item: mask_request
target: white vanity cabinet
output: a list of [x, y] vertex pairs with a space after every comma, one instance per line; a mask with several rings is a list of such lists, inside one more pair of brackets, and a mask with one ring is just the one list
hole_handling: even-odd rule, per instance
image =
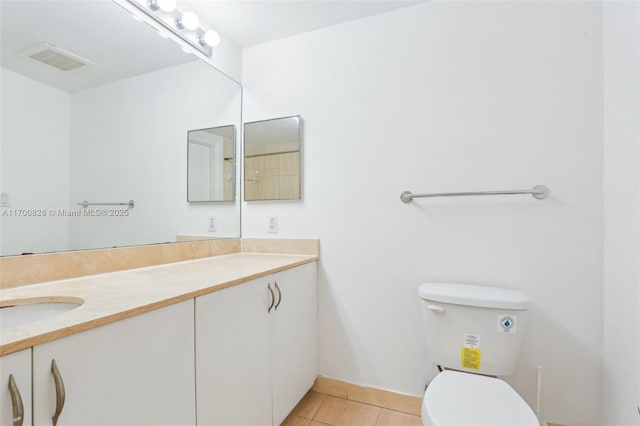
[[195, 309], [197, 415], [198, 425], [271, 425], [271, 390], [270, 323], [267, 308], [269, 301], [267, 290], [267, 279], [258, 279], [196, 298]]
[[[53, 416], [59, 411], [58, 425], [120, 425], [194, 425], [195, 420], [194, 337], [194, 302], [189, 300], [155, 310], [33, 347], [33, 425], [51, 425]], [[54, 377], [56, 368], [59, 372], [58, 378]], [[64, 405], [60, 404], [64, 392]]]
[[317, 263], [313, 262], [302, 266], [284, 271], [273, 275], [273, 281], [279, 290], [271, 321], [273, 405], [273, 425], [280, 425], [314, 383], [318, 373], [317, 346], [318, 333], [317, 304]]
[[197, 412], [198, 424], [202, 426], [219, 425], [279, 425], [309, 389], [317, 376], [317, 262], [306, 264], [203, 296], [195, 299]]
[[[31, 348], [0, 357], [0, 426], [9, 426], [14, 424], [28, 426], [31, 424]], [[13, 380], [10, 386], [10, 376]], [[14, 417], [17, 421], [14, 423]]]

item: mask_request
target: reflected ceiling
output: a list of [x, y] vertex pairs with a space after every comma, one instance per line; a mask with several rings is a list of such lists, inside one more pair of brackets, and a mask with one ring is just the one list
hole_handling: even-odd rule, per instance
[[[110, 0], [74, 1], [44, 1], [2, 0], [1, 26], [2, 32], [0, 58], [0, 64], [4, 67], [70, 93], [76, 92], [105, 83], [196, 60], [195, 56], [183, 52], [169, 39], [162, 40], [156, 31], [151, 31], [146, 24], [121, 26], [124, 11]], [[94, 62], [96, 66], [83, 67], [73, 71], [64, 72], [20, 55], [19, 52], [42, 42], [48, 43]], [[109, 37], [117, 27], [118, 37]], [[106, 49], [105, 40], [110, 40]]]

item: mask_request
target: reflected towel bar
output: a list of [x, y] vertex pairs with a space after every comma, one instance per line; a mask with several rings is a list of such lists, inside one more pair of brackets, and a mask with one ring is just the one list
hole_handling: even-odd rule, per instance
[[134, 208], [135, 206], [134, 200], [130, 200], [129, 202], [121, 203], [90, 203], [86, 200], [85, 200], [81, 203], [77, 203], [78, 206], [81, 206], [86, 209], [89, 206], [126, 206], [130, 209]]
[[439, 197], [462, 196], [471, 196], [494, 195], [528, 194], [530, 194], [535, 198], [539, 200], [547, 198], [550, 189], [543, 185], [536, 185], [533, 189], [523, 190], [488, 191], [478, 192], [466, 192], [444, 193], [418, 194], [414, 194], [409, 191], [403, 191], [399, 198], [404, 202], [407, 203], [411, 202], [414, 198]]

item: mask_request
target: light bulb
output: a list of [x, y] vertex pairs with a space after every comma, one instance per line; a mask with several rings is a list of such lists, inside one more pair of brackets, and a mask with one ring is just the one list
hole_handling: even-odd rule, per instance
[[213, 47], [217, 46], [220, 42], [220, 37], [219, 35], [216, 31], [210, 30], [208, 31], [207, 31], [202, 35], [200, 40], [201, 44], [206, 45]]
[[189, 30], [194, 30], [198, 28], [199, 23], [199, 19], [197, 15], [193, 12], [188, 11], [184, 13], [180, 19], [178, 20], [177, 24], [179, 28], [185, 28]]
[[150, 0], [149, 3], [149, 7], [154, 10], [161, 10], [165, 12], [169, 13], [174, 11], [176, 7], [176, 0]]
[[163, 11], [169, 13], [174, 11], [176, 7], [176, 0], [156, 0], [158, 7]]

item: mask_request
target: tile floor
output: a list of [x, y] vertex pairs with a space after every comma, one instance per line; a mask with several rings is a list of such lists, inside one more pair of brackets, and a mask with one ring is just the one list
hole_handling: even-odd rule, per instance
[[283, 423], [282, 426], [324, 426], [328, 425], [341, 426], [422, 426], [420, 417], [371, 405], [335, 397], [313, 391], [309, 391]]

